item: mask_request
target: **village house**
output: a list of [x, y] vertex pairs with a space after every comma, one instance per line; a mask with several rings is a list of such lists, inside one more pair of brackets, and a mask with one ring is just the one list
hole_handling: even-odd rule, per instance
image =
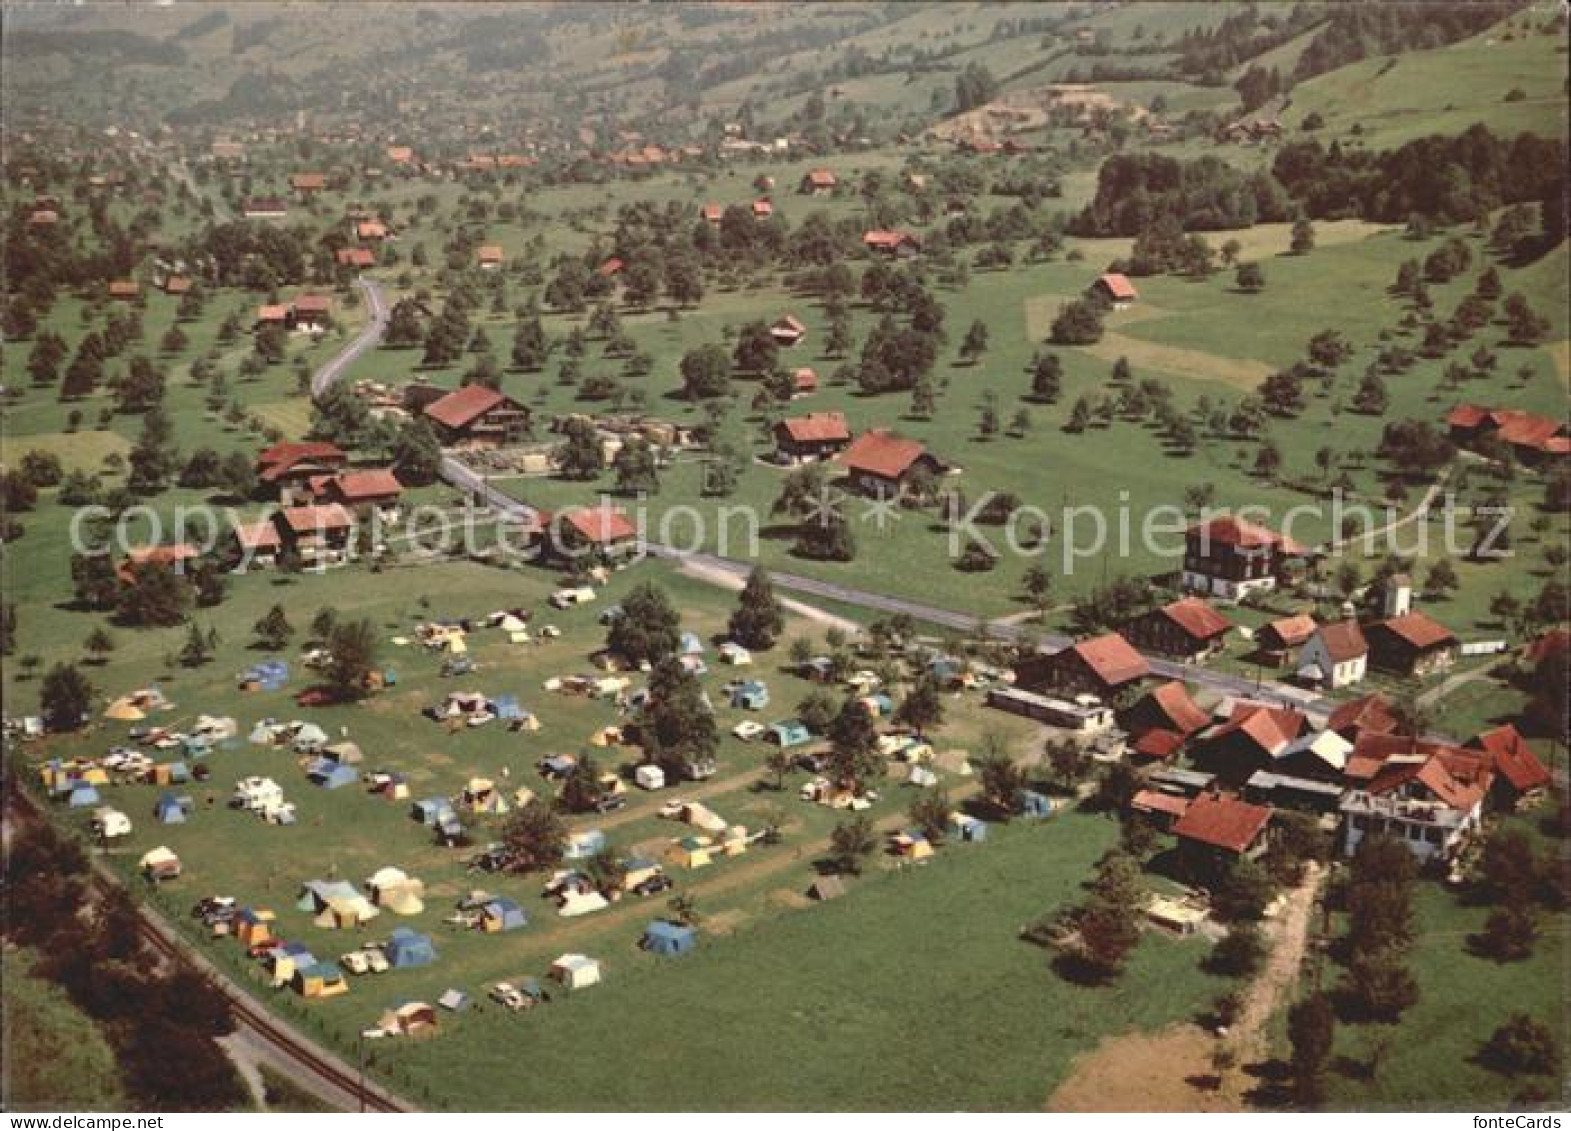
[[121, 301], [134, 301], [140, 296], [140, 286], [135, 280], [114, 280], [108, 283], [107, 291], [108, 295], [112, 300]]
[[1186, 532], [1182, 582], [1184, 589], [1229, 600], [1239, 600], [1250, 593], [1274, 589], [1289, 559], [1301, 557], [1306, 550], [1293, 540], [1261, 526], [1228, 514], [1193, 526]]
[[1129, 751], [1134, 759], [1154, 762], [1169, 762], [1180, 752], [1190, 736], [1205, 728], [1211, 720], [1193, 700], [1182, 683], [1172, 680], [1160, 685], [1147, 694], [1125, 713], [1123, 721], [1125, 728], [1134, 739]]
[[818, 167], [807, 172], [802, 179], [799, 185], [800, 193], [813, 196], [827, 196], [832, 194], [838, 183], [836, 175], [832, 171]]
[[1297, 614], [1271, 621], [1256, 632], [1255, 638], [1256, 646], [1254, 654], [1258, 661], [1279, 667], [1287, 663], [1289, 657], [1310, 640], [1319, 627], [1314, 618], [1307, 614]]
[[332, 474], [347, 466], [348, 456], [337, 445], [327, 442], [312, 441], [308, 442], [279, 442], [259, 453], [256, 464], [257, 475], [263, 487], [272, 492], [286, 505], [310, 499], [309, 484], [314, 477]]
[[1424, 676], [1451, 668], [1457, 657], [1460, 644], [1452, 632], [1422, 612], [1414, 611], [1369, 625], [1366, 632], [1370, 650], [1370, 660], [1376, 668], [1410, 676]]
[[498, 245], [482, 245], [476, 249], [476, 263], [483, 270], [499, 270], [503, 261], [503, 249]]
[[444, 446], [467, 448], [504, 446], [516, 442], [529, 433], [531, 417], [529, 409], [505, 394], [481, 384], [471, 384], [443, 396], [427, 405], [423, 411], [435, 426], [439, 440]]
[[1472, 404], [1459, 404], [1447, 417], [1450, 436], [1460, 446], [1476, 449], [1483, 442], [1505, 445], [1523, 463], [1532, 464], [1566, 456], [1571, 450], [1566, 421], [1513, 409], [1494, 409]]
[[1108, 273], [1099, 277], [1092, 285], [1093, 293], [1104, 299], [1116, 310], [1125, 309], [1138, 300], [1138, 291], [1127, 277], [1120, 273]]
[[385, 240], [388, 235], [388, 230], [385, 224], [379, 221], [371, 220], [363, 220], [355, 223], [354, 232], [357, 239], [364, 242], [379, 242]]
[[171, 274], [165, 277], [161, 285], [162, 292], [171, 296], [183, 296], [192, 290], [192, 280], [187, 276]]
[[1256, 859], [1266, 851], [1273, 812], [1271, 808], [1246, 802], [1236, 797], [1214, 792], [1203, 792], [1191, 800], [1172, 827], [1186, 871], [1195, 876], [1214, 876], [1223, 872], [1239, 859]]
[[192, 564], [201, 557], [201, 550], [187, 542], [167, 545], [135, 547], [128, 550], [115, 569], [117, 579], [124, 585], [132, 584], [141, 570], [153, 567], [165, 567], [179, 574], [186, 573]]
[[869, 252], [889, 258], [912, 258], [920, 251], [917, 237], [912, 234], [898, 231], [873, 229], [866, 231], [863, 236], [863, 245]]
[[1383, 834], [1402, 842], [1420, 863], [1450, 861], [1480, 828], [1484, 800], [1489, 790], [1488, 771], [1464, 781], [1447, 765], [1442, 754], [1392, 757], [1385, 762], [1366, 788], [1350, 790], [1341, 803], [1343, 851], [1351, 857], [1366, 836]]
[[1506, 724], [1475, 735], [1466, 745], [1466, 749], [1477, 752], [1494, 776], [1492, 795], [1502, 810], [1511, 811], [1528, 808], [1541, 801], [1552, 780], [1549, 772], [1514, 725]]
[[330, 328], [332, 313], [332, 300], [328, 295], [304, 294], [297, 297], [291, 308], [293, 329], [314, 333], [322, 332]]
[[793, 315], [787, 314], [775, 321], [769, 328], [769, 332], [778, 345], [785, 349], [795, 346], [805, 337], [807, 330], [806, 325]]
[[291, 188], [298, 194], [304, 198], [308, 198], [325, 190], [327, 186], [327, 180], [325, 174], [315, 173], [298, 173], [291, 176], [290, 180]]
[[1067, 695], [1090, 694], [1107, 701], [1129, 688], [1133, 688], [1150, 675], [1149, 663], [1120, 634], [1110, 633], [1099, 637], [1084, 640], [1051, 654], [1038, 653], [1022, 661], [1016, 668], [1016, 685], [1031, 691], [1052, 691]]
[[836, 458], [846, 468], [851, 487], [862, 494], [885, 498], [898, 497], [911, 490], [919, 474], [934, 478], [944, 473], [944, 466], [921, 443], [885, 429], [870, 429], [861, 434]]
[[717, 226], [721, 223], [724, 212], [723, 206], [718, 203], [710, 202], [702, 206], [701, 213], [702, 219], [709, 224]]
[[753, 201], [751, 208], [754, 219], [764, 219], [771, 218], [774, 213], [773, 202], [766, 198], [760, 198]]
[[1335, 690], [1361, 682], [1366, 673], [1369, 647], [1357, 621], [1349, 619], [1321, 626], [1310, 639], [1299, 655], [1297, 677], [1305, 684], [1327, 690]]
[[1361, 734], [1390, 734], [1399, 728], [1400, 721], [1385, 697], [1377, 692], [1342, 703], [1332, 712], [1327, 721], [1327, 729], [1341, 735], [1356, 744]]
[[336, 565], [348, 560], [355, 523], [353, 515], [339, 504], [288, 506], [276, 512], [273, 517], [284, 547], [294, 552], [305, 565]]
[[557, 514], [554, 520], [548, 515], [541, 516], [551, 534], [550, 548], [559, 558], [580, 562], [588, 561], [595, 564], [612, 564], [624, 561], [639, 550], [638, 530], [625, 513], [607, 504], [601, 506], [570, 509]]
[[817, 373], [810, 367], [799, 367], [792, 373], [792, 398], [797, 399], [809, 396], [817, 392], [819, 386]]
[[1234, 624], [1203, 599], [1191, 595], [1153, 610], [1125, 626], [1126, 635], [1139, 647], [1193, 663], [1203, 661], [1222, 649]]
[[266, 568], [275, 565], [282, 541], [277, 527], [270, 517], [248, 523], [235, 523], [233, 527], [234, 535], [241, 554], [241, 560], [236, 566], [236, 572], [243, 572], [249, 568]]
[[1235, 701], [1223, 705], [1229, 708], [1224, 719], [1195, 737], [1194, 744], [1194, 760], [1226, 782], [1241, 784], [1255, 771], [1279, 769], [1294, 743], [1309, 729], [1306, 717], [1295, 709], [1260, 703]]
[[339, 504], [362, 520], [374, 512], [385, 518], [395, 518], [403, 491], [402, 484], [390, 468], [342, 471], [328, 479], [317, 494], [326, 502]]
[[287, 216], [287, 204], [281, 198], [273, 197], [258, 197], [247, 200], [242, 208], [242, 215], [248, 219], [281, 219]]
[[339, 265], [353, 268], [357, 270], [367, 269], [375, 266], [376, 260], [375, 254], [370, 248], [341, 248], [335, 254], [335, 260]]
[[852, 438], [843, 413], [837, 412], [821, 412], [781, 420], [773, 426], [778, 460], [783, 463], [797, 463], [828, 458], [845, 450], [851, 443]]

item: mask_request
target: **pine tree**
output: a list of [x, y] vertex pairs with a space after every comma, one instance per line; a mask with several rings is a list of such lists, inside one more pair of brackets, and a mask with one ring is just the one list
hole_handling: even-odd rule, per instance
[[763, 651], [772, 647], [785, 627], [782, 608], [775, 596], [768, 573], [762, 567], [754, 566], [739, 597], [738, 606], [729, 619], [728, 630], [731, 637], [746, 648]]

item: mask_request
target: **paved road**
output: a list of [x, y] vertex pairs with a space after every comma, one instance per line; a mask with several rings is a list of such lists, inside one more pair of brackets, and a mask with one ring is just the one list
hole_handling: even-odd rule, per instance
[[364, 295], [372, 317], [358, 334], [336, 355], [327, 362], [313, 375], [311, 385], [313, 398], [319, 398], [336, 382], [356, 359], [379, 342], [385, 331], [389, 313], [379, 283], [362, 275], [357, 282]]

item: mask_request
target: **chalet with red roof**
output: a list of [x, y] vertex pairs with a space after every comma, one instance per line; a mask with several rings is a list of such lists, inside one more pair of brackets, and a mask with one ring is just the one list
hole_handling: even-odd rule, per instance
[[1340, 704], [1330, 715], [1327, 724], [1327, 729], [1339, 734], [1356, 744], [1361, 734], [1390, 734], [1399, 728], [1400, 722], [1386, 697], [1377, 692]]
[[759, 219], [772, 218], [774, 211], [773, 202], [766, 198], [760, 198], [754, 200], [751, 207], [754, 218]]
[[770, 335], [780, 347], [787, 348], [797, 345], [806, 335], [807, 327], [793, 315], [787, 314], [775, 321], [769, 328]]
[[35, 227], [53, 227], [59, 222], [59, 212], [53, 209], [37, 209], [30, 213], [28, 221], [29, 225]]
[[290, 180], [291, 188], [303, 197], [312, 196], [325, 190], [327, 186], [327, 179], [324, 174], [316, 173], [298, 173], [291, 176]]
[[838, 183], [836, 175], [828, 169], [818, 168], [806, 172], [799, 185], [799, 190], [803, 195], [820, 196], [827, 196], [832, 194]]
[[163, 281], [161, 288], [165, 294], [173, 296], [182, 296], [190, 292], [193, 286], [192, 281], [188, 276], [178, 275], [168, 275]]
[[282, 543], [278, 528], [270, 517], [248, 523], [234, 523], [233, 532], [241, 554], [240, 560], [234, 568], [234, 572], [244, 573], [251, 568], [262, 568], [275, 565]]
[[1423, 676], [1448, 669], [1455, 663], [1459, 650], [1459, 642], [1452, 632], [1422, 612], [1415, 611], [1369, 625], [1366, 631], [1370, 649], [1370, 658], [1375, 667], [1405, 675]]
[[288, 208], [287, 204], [282, 198], [274, 197], [256, 197], [246, 201], [242, 208], [242, 215], [248, 219], [281, 219], [286, 217]]
[[114, 280], [108, 283], [107, 291], [110, 298], [119, 301], [131, 301], [137, 299], [140, 293], [139, 284], [133, 280]]
[[1234, 702], [1227, 718], [1196, 736], [1194, 756], [1197, 762], [1227, 781], [1241, 784], [1257, 771], [1277, 769], [1290, 754], [1293, 746], [1308, 730], [1308, 719], [1296, 709], [1253, 702]]
[[709, 224], [718, 226], [722, 220], [725, 208], [718, 203], [710, 202], [702, 206], [701, 213], [702, 219]]
[[116, 577], [124, 585], [133, 584], [141, 570], [152, 568], [165, 568], [184, 575], [201, 556], [201, 552], [196, 546], [186, 543], [176, 543], [168, 545], [135, 547], [129, 550], [115, 568]]
[[1130, 709], [1124, 721], [1127, 731], [1133, 736], [1131, 755], [1138, 760], [1168, 762], [1180, 752], [1190, 736], [1205, 728], [1211, 721], [1190, 696], [1184, 684], [1174, 680], [1157, 686]]
[[1494, 775], [1493, 793], [1503, 809], [1512, 810], [1527, 808], [1541, 800], [1550, 784], [1552, 776], [1514, 725], [1507, 724], [1474, 736], [1467, 744], [1467, 749], [1479, 752]]
[[564, 559], [580, 562], [587, 560], [600, 564], [611, 564], [624, 560], [638, 550], [639, 541], [636, 527], [624, 512], [607, 504], [597, 506], [571, 509], [558, 513], [553, 520], [543, 515], [553, 536], [551, 545], [555, 552]]
[[862, 241], [865, 248], [874, 254], [889, 258], [912, 258], [921, 250], [917, 237], [909, 233], [891, 230], [874, 229], [865, 232]]
[[1171, 831], [1176, 822], [1184, 816], [1191, 803], [1189, 797], [1153, 789], [1139, 789], [1132, 797], [1130, 803], [1131, 811], [1144, 815], [1156, 827], [1164, 831]]
[[1108, 273], [1099, 277], [1092, 285], [1093, 293], [1110, 303], [1114, 309], [1124, 309], [1138, 300], [1138, 291], [1127, 277], [1120, 273]]
[[294, 328], [306, 332], [315, 333], [324, 331], [330, 327], [332, 319], [332, 301], [330, 295], [304, 294], [297, 297], [292, 305], [291, 310]]
[[844, 451], [851, 443], [852, 437], [843, 412], [820, 412], [781, 420], [773, 427], [778, 459], [783, 463], [796, 463], [828, 458]]
[[375, 266], [376, 260], [375, 254], [370, 248], [339, 248], [335, 254], [336, 262], [341, 266], [349, 267], [358, 270], [368, 269]]
[[1286, 663], [1290, 657], [1313, 637], [1319, 626], [1313, 617], [1307, 614], [1297, 614], [1270, 622], [1256, 631], [1256, 655], [1261, 661], [1279, 666]]
[[937, 476], [943, 473], [943, 465], [920, 442], [884, 429], [869, 429], [861, 434], [836, 458], [847, 470], [851, 487], [858, 492], [875, 497], [893, 498], [910, 490], [917, 475]]
[[480, 384], [472, 384], [449, 393], [425, 407], [424, 413], [436, 429], [440, 442], [445, 446], [466, 448], [502, 446], [516, 442], [529, 432], [531, 417], [529, 409], [499, 391]]
[[389, 162], [400, 165], [411, 165], [414, 161], [414, 152], [411, 146], [388, 146], [385, 152]]
[[1136, 687], [1151, 674], [1149, 664], [1120, 634], [1110, 633], [1103, 636], [1080, 641], [1055, 653], [1032, 655], [1016, 667], [1016, 685], [1032, 691], [1067, 695], [1090, 694], [1106, 700], [1127, 689]]
[[1266, 851], [1273, 811], [1270, 807], [1253, 804], [1225, 794], [1206, 792], [1194, 797], [1171, 828], [1178, 841], [1180, 854], [1192, 873], [1208, 874], [1239, 859], [1255, 859]]
[[276, 512], [273, 517], [283, 546], [293, 551], [305, 565], [321, 566], [341, 564], [349, 559], [355, 522], [354, 516], [340, 504], [289, 506]]
[[1340, 804], [1343, 850], [1352, 856], [1365, 836], [1384, 835], [1401, 842], [1421, 864], [1451, 862], [1481, 827], [1483, 804], [1490, 788], [1492, 775], [1486, 770], [1468, 767], [1460, 760], [1450, 765], [1442, 754], [1420, 754], [1389, 757], [1365, 788], [1350, 790]]
[[257, 457], [256, 470], [261, 484], [287, 505], [307, 499], [309, 494], [309, 481], [317, 476], [334, 474], [347, 465], [348, 457], [337, 445], [327, 442], [281, 442], [264, 449]]
[[390, 468], [343, 471], [327, 479], [319, 496], [330, 503], [339, 504], [358, 517], [365, 518], [374, 511], [388, 517], [396, 513], [403, 491], [403, 486]]
[[388, 228], [384, 223], [374, 220], [364, 220], [356, 222], [354, 230], [356, 238], [363, 242], [381, 242], [388, 237]]
[[819, 386], [818, 377], [815, 370], [810, 367], [799, 367], [792, 373], [792, 393], [793, 399], [812, 395], [818, 391]]
[[1310, 639], [1299, 654], [1297, 676], [1304, 684], [1326, 690], [1335, 690], [1361, 682], [1366, 673], [1370, 648], [1357, 621], [1350, 618], [1321, 626]]
[[1186, 590], [1237, 601], [1251, 592], [1274, 590], [1289, 560], [1303, 556], [1307, 551], [1294, 540], [1236, 516], [1224, 515], [1193, 526], [1187, 532], [1181, 584]]
[[1220, 651], [1234, 624], [1204, 600], [1194, 596], [1188, 596], [1155, 609], [1126, 626], [1126, 634], [1139, 647], [1190, 662], [1199, 662]]
[[1497, 444], [1507, 446], [1520, 461], [1527, 463], [1539, 463], [1571, 454], [1571, 441], [1565, 420], [1546, 417], [1516, 409], [1493, 409], [1473, 404], [1459, 404], [1448, 414], [1447, 422], [1451, 438], [1460, 446], [1477, 449], [1481, 444]]
[[504, 257], [503, 248], [499, 245], [482, 245], [476, 249], [476, 263], [482, 270], [495, 270], [500, 269]]

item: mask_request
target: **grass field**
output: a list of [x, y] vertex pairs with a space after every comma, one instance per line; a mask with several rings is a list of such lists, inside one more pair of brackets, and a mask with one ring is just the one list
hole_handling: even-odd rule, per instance
[[126, 1100], [114, 1054], [95, 1022], [73, 1004], [61, 988], [30, 973], [37, 956], [33, 951], [7, 948], [0, 957], [5, 981], [5, 1006], [3, 1013], [4, 1068], [0, 1072], [0, 1091], [6, 1111], [126, 1111]]

